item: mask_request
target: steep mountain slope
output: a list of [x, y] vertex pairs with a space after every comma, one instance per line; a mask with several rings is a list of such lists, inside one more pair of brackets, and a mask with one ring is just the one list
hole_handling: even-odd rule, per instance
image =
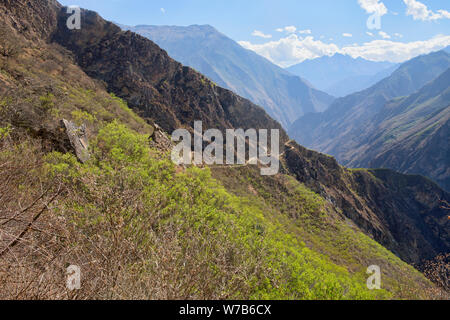
[[373, 120], [381, 111], [389, 100], [397, 97], [410, 95], [443, 73], [450, 65], [450, 55], [442, 51], [413, 59], [403, 64], [390, 76], [368, 89], [337, 100], [330, 107], [326, 112], [306, 115], [297, 120], [289, 131], [290, 135], [300, 143], [310, 148], [336, 156], [339, 162], [347, 163], [355, 156], [354, 152], [357, 147], [367, 136], [373, 125]]
[[389, 77], [399, 66], [397, 64], [393, 66], [383, 70], [379, 72], [374, 75], [367, 75], [351, 76], [340, 81], [330, 87], [328, 87], [325, 91], [330, 93], [337, 97], [343, 97], [350, 94], [361, 91], [368, 88], [377, 83], [385, 78]]
[[57, 31], [53, 35], [52, 40], [73, 51], [78, 63], [88, 75], [107, 83], [109, 90], [127, 101], [131, 107], [138, 108], [143, 117], [151, 119], [168, 132], [187, 126], [192, 128], [195, 120], [202, 120], [204, 128], [216, 128], [222, 130], [229, 128], [282, 128], [279, 124], [268, 116], [263, 109], [223, 88], [219, 87], [191, 68], [183, 66], [169, 57], [166, 52], [147, 39], [133, 32], [123, 32], [115, 25], [100, 18], [95, 12], [83, 11], [84, 29], [72, 31], [65, 27], [67, 17], [64, 13], [59, 16]]
[[[446, 192], [441, 190], [436, 184], [421, 176], [402, 175], [390, 170], [350, 170], [340, 167], [335, 159], [304, 148], [291, 141], [285, 146], [284, 163], [289, 170], [297, 179], [328, 200], [347, 218], [352, 220], [363, 230], [380, 243], [394, 252], [404, 260], [411, 263], [420, 263], [441, 251], [447, 252], [450, 240], [448, 214], [441, 206], [441, 201], [450, 195]], [[439, 235], [434, 230], [441, 230]], [[434, 253], [426, 252], [431, 249]]]
[[311, 60], [310, 59], [286, 69], [292, 73], [303, 77], [313, 84], [317, 88], [337, 97], [342, 97], [352, 93], [360, 91], [370, 87], [379, 81], [388, 76], [396, 69], [397, 65], [389, 62], [375, 62], [366, 60], [362, 58], [355, 59], [349, 56], [336, 53], [334, 56], [326, 56]]
[[[70, 32], [65, 26], [67, 14], [62, 10], [58, 22], [58, 27], [52, 38], [72, 51], [81, 68], [89, 75], [105, 82], [110, 90], [127, 101], [130, 105], [146, 117], [150, 118], [170, 133], [180, 126], [191, 128], [194, 120], [203, 120], [205, 129], [212, 128], [224, 129], [230, 127], [257, 128], [273, 129], [280, 128], [279, 124], [268, 117], [260, 108], [224, 89], [219, 88], [196, 72], [174, 61], [151, 41], [131, 32], [122, 32], [114, 25], [101, 19], [97, 14], [89, 11], [83, 11], [84, 27], [81, 31]], [[404, 195], [398, 196], [395, 188], [391, 194], [386, 189], [379, 194], [390, 194], [389, 202], [377, 203], [367, 194], [356, 195], [354, 190], [365, 189], [356, 182], [351, 188], [345, 179], [350, 179], [347, 172], [338, 165], [335, 160], [313, 153], [304, 153], [301, 147], [292, 144], [285, 133], [281, 129], [281, 145], [285, 144], [286, 170], [297, 177], [314, 191], [328, 198], [342, 209], [344, 215], [352, 219], [368, 233], [409, 262], [415, 262], [432, 257], [449, 247], [448, 232], [443, 227], [441, 218], [446, 212], [438, 209], [440, 199], [447, 199], [448, 195], [434, 186], [428, 186], [431, 201], [425, 207], [425, 212], [440, 212], [441, 216], [434, 214], [437, 220], [416, 215], [411, 227], [413, 238], [422, 237], [424, 223], [430, 230], [432, 241], [427, 245], [419, 241], [403, 239], [401, 234], [391, 231], [404, 215], [408, 216], [424, 206], [418, 192], [412, 199], [409, 194], [406, 201]], [[393, 79], [406, 78], [410, 73], [403, 75], [402, 71], [411, 69], [417, 73], [419, 68], [407, 64]], [[407, 82], [405, 91], [421, 82], [415, 78]], [[428, 67], [426, 71], [420, 74], [422, 78], [432, 77], [433, 68]], [[396, 214], [390, 214], [391, 219], [380, 218], [386, 214], [385, 208], [391, 208]], [[364, 174], [361, 183], [372, 180], [371, 174]], [[332, 184], [329, 174], [335, 171], [339, 172]], [[442, 64], [437, 53], [436, 69]], [[384, 92], [386, 84], [382, 82], [379, 90]], [[379, 185], [376, 178], [373, 185]], [[400, 79], [393, 83], [403, 83]], [[448, 54], [441, 58], [448, 59]], [[398, 215], [398, 220], [391, 218]], [[405, 207], [405, 201], [410, 204]]]
[[[450, 201], [450, 195], [423, 177], [402, 175], [388, 170], [349, 170], [342, 167], [332, 158], [300, 147], [283, 135], [282, 173], [273, 177], [262, 177], [254, 166], [211, 168], [217, 181], [210, 178], [208, 168], [176, 168], [159, 149], [149, 148], [149, 137], [155, 138], [155, 128], [131, 111], [122, 100], [107, 93], [108, 87], [124, 98], [151, 123], [161, 123], [170, 133], [173, 126], [191, 127], [192, 113], [209, 126], [222, 129], [232, 126], [264, 128], [280, 128], [260, 108], [226, 90], [218, 88], [199, 74], [174, 62], [152, 42], [130, 32], [124, 33], [92, 12], [83, 11], [83, 29], [69, 33], [65, 26], [66, 11], [52, 1], [0, 0], [0, 21], [8, 26], [23, 50], [15, 57], [0, 57], [0, 116], [0, 175], [2, 191], [0, 201], [1, 216], [0, 271], [1, 297], [42, 298], [119, 299], [234, 299], [314, 299], [439, 298], [436, 288], [419, 273], [377, 243], [374, 239], [408, 262], [418, 262], [449, 251], [448, 219], [440, 201]], [[91, 142], [92, 159], [83, 164], [77, 162], [57, 125], [61, 117], [86, 124]], [[83, 289], [74, 296], [64, 288], [66, 263], [83, 265]], [[384, 291], [369, 292], [365, 287], [367, 265], [376, 264], [382, 266]], [[12, 235], [20, 234], [26, 228], [23, 240], [5, 249]], [[41, 24], [40, 10], [49, 14], [49, 20]], [[259, 114], [258, 118], [244, 119], [242, 113]], [[26, 223], [36, 220], [31, 229]]]
[[[183, 67], [171, 59], [152, 42], [131, 32], [122, 32], [115, 26], [103, 20], [93, 12], [83, 11], [83, 17], [87, 24], [81, 33], [71, 32], [65, 28], [66, 13], [62, 14], [59, 19], [59, 28], [52, 38], [75, 53], [78, 62], [88, 75], [106, 82], [110, 90], [127, 101], [144, 115], [152, 119], [170, 133], [177, 125], [191, 127], [194, 120], [203, 119], [205, 129], [210, 128], [224, 129], [228, 127], [259, 128], [279, 128], [278, 124], [262, 113], [258, 107], [226, 90], [217, 87], [189, 68]], [[307, 182], [307, 186], [325, 197], [329, 197], [343, 209], [344, 214], [355, 221], [376, 239], [398, 254], [408, 262], [419, 262], [423, 259], [434, 257], [448, 246], [448, 239], [432, 231], [431, 242], [423, 237], [421, 227], [425, 221], [413, 219], [410, 227], [415, 230], [413, 237], [419, 237], [420, 246], [414, 245], [414, 241], [403, 237], [403, 233], [391, 232], [395, 225], [392, 221], [392, 216], [398, 216], [397, 224], [404, 214], [417, 211], [419, 207], [415, 203], [421, 199], [407, 200], [413, 204], [405, 211], [403, 196], [398, 198], [392, 194], [388, 201], [394, 212], [389, 220], [384, 220], [387, 206], [383, 203], [375, 203], [369, 195], [362, 194], [362, 201], [354, 191], [362, 188], [356, 183], [351, 188], [344, 180], [349, 179], [345, 171], [339, 174], [331, 190], [324, 191], [323, 185], [328, 183], [329, 171], [341, 170], [335, 160], [325, 160], [324, 171], [318, 175], [320, 164], [312, 165], [306, 176], [299, 175], [297, 171], [304, 172], [305, 168], [298, 167], [312, 162], [307, 156], [315, 158], [320, 156], [312, 154], [306, 155], [301, 152], [291, 152], [301, 147], [288, 144], [284, 155], [290, 157], [286, 164], [286, 171], [299, 177], [301, 182]], [[407, 64], [392, 76], [392, 95], [413, 89], [421, 81], [415, 78], [416, 74], [425, 70]], [[439, 199], [448, 195], [433, 187], [434, 206], [439, 206]], [[431, 78], [434, 70], [428, 66], [427, 70], [420, 74], [423, 82], [426, 77]], [[435, 63], [437, 69], [442, 63], [441, 59], [449, 59], [447, 55], [436, 54]], [[375, 92], [385, 93], [389, 83], [380, 82]], [[438, 219], [427, 227], [440, 229], [442, 222]], [[282, 131], [281, 145], [288, 142], [288, 136]], [[325, 181], [317, 181], [320, 175], [327, 177]], [[207, 107], [208, 113], [200, 112]], [[187, 78], [190, 85], [185, 85]], [[428, 246], [427, 251], [421, 246]], [[217, 96], [218, 100], [209, 98]], [[152, 89], [150, 95], [148, 87]], [[222, 98], [225, 93], [227, 98]]]
[[450, 149], [448, 139], [450, 135], [450, 68], [438, 78], [415, 93], [408, 97], [396, 99], [386, 104], [373, 120], [370, 131], [353, 153], [355, 157], [346, 164], [353, 167], [376, 167], [391, 168], [402, 172], [420, 174], [430, 177], [445, 189], [450, 191]]
[[168, 52], [171, 57], [180, 62], [197, 70], [222, 87], [229, 89], [241, 96], [246, 98], [263, 107], [271, 117], [278, 121], [286, 128], [299, 117], [306, 113], [325, 110], [334, 99], [327, 94], [313, 88], [299, 77], [289, 73], [251, 51], [245, 49], [234, 41], [222, 34], [212, 27], [207, 25], [203, 26], [194, 25], [189, 27], [167, 26], [150, 26], [122, 27], [142, 35], [153, 41]]

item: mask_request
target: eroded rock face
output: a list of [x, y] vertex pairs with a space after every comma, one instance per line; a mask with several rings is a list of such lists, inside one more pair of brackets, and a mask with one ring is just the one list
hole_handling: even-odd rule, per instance
[[63, 8], [60, 12], [57, 31], [52, 35], [52, 40], [72, 51], [79, 66], [90, 76], [106, 83], [109, 91], [126, 100], [130, 107], [139, 110], [139, 114], [159, 124], [164, 131], [170, 133], [179, 128], [193, 129], [194, 121], [202, 121], [205, 129], [218, 129], [222, 131], [233, 128], [279, 129], [283, 142], [287, 141], [287, 135], [279, 123], [269, 117], [263, 109], [230, 91], [217, 86], [205, 77], [189, 67], [183, 66], [169, 57], [167, 53], [151, 41], [137, 34], [123, 31], [113, 23], [105, 21], [95, 12], [82, 10], [82, 30], [70, 30], [65, 26], [68, 15]]
[[[44, 39], [53, 33], [57, 25], [57, 16], [62, 7], [56, 0], [0, 0], [1, 7], [0, 12], [6, 23], [13, 25], [16, 30], [30, 40], [37, 41]], [[9, 12], [5, 12], [3, 8], [8, 8]]]
[[83, 163], [87, 162], [90, 158], [90, 154], [88, 150], [89, 147], [85, 124], [78, 128], [74, 123], [64, 119], [60, 121], [62, 127], [65, 131], [70, 141], [70, 143], [78, 159]]
[[288, 171], [295, 175], [298, 180], [330, 201], [333, 205], [341, 210], [343, 215], [353, 221], [366, 233], [405, 261], [411, 263], [419, 263], [423, 260], [431, 259], [441, 253], [450, 252], [450, 222], [447, 211], [441, 207], [442, 201], [449, 201], [450, 194], [428, 179], [421, 176], [401, 174], [391, 170], [380, 169], [370, 170], [349, 170], [339, 166], [335, 159], [304, 148], [293, 142], [287, 145], [284, 154], [284, 161]]
[[165, 152], [168, 152], [172, 150], [173, 144], [171, 140], [167, 134], [158, 126], [158, 125], [154, 124], [153, 125], [155, 129], [153, 133], [150, 137], [150, 147], [152, 147], [161, 150]]

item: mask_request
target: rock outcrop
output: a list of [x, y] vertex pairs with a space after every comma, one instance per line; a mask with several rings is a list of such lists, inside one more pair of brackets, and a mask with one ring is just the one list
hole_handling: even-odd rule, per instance
[[84, 124], [80, 127], [77, 127], [73, 122], [63, 119], [61, 122], [61, 126], [65, 131], [67, 135], [74, 152], [79, 160], [83, 163], [87, 162], [90, 158], [89, 149], [88, 151], [89, 145], [86, 131], [86, 127]]

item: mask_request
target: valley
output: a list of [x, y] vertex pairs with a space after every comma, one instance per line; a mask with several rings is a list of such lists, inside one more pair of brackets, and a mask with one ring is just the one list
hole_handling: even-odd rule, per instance
[[[399, 66], [392, 74], [365, 90], [337, 99], [312, 87], [307, 82], [235, 43], [209, 26], [174, 27], [121, 27], [88, 9], [80, 9], [81, 29], [67, 29], [68, 9], [55, 0], [0, 0], [1, 27], [6, 31], [0, 39], [0, 47], [15, 49], [0, 54], [0, 288], [0, 299], [49, 300], [448, 300], [443, 256], [450, 251], [450, 232], [448, 214], [449, 193], [426, 177], [431, 167], [442, 186], [448, 180], [448, 82], [449, 54], [443, 51], [417, 57]], [[225, 137], [228, 130], [272, 130], [279, 133], [278, 172], [263, 176], [261, 162], [223, 166], [205, 163], [183, 164], [171, 161], [176, 129], [191, 136], [211, 129]], [[186, 42], [204, 52], [203, 70], [193, 65], [199, 61], [177, 61], [178, 49], [191, 53]], [[81, 289], [74, 291], [66, 289], [66, 269], [71, 265], [81, 266]], [[379, 290], [369, 290], [367, 268], [379, 265], [383, 284]], [[208, 43], [228, 43], [220, 58], [199, 37]], [[72, 137], [80, 137], [90, 157], [80, 157]], [[399, 154], [414, 161], [397, 169]], [[386, 169], [354, 169], [346, 167], [375, 166]], [[411, 167], [421, 175], [404, 174]], [[216, 75], [206, 72], [217, 67]], [[195, 309], [204, 313], [210, 309]]]

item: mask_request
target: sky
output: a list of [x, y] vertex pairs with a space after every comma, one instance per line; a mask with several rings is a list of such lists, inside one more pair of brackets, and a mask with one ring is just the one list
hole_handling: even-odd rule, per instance
[[211, 25], [246, 48], [260, 54], [281, 67], [287, 67], [309, 59], [340, 53], [375, 61], [403, 62], [416, 56], [438, 50], [450, 45], [450, 0], [445, 0], [59, 0], [64, 5], [75, 5], [95, 11], [108, 20], [127, 25], [173, 25], [184, 26], [196, 24], [202, 25], [207, 24]]

